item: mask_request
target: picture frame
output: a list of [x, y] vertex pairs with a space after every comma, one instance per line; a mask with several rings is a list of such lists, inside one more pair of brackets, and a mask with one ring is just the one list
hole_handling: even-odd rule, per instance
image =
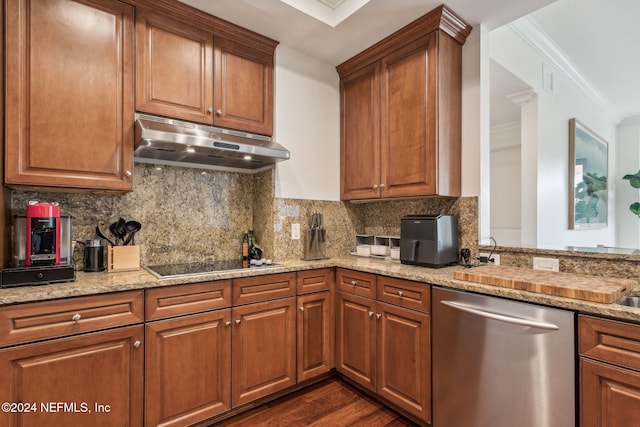
[[576, 119], [572, 117], [569, 121], [569, 229], [578, 230], [600, 229], [607, 227], [608, 209], [608, 142]]

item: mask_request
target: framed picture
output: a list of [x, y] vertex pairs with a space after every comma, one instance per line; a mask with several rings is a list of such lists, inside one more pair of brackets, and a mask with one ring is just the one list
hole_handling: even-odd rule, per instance
[[574, 118], [569, 120], [569, 228], [576, 230], [603, 228], [607, 226], [608, 202], [608, 188], [607, 184], [608, 172], [608, 143]]

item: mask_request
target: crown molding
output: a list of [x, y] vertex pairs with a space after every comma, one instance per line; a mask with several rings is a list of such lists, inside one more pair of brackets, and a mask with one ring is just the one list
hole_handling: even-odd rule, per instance
[[620, 112], [616, 111], [611, 105], [589, 81], [584, 77], [582, 73], [566, 54], [542, 29], [531, 17], [526, 16], [508, 24], [508, 27], [526, 43], [542, 56], [544, 60], [548, 62], [556, 69], [561, 72], [571, 81], [575, 84], [595, 102], [606, 110], [617, 123], [624, 117]]

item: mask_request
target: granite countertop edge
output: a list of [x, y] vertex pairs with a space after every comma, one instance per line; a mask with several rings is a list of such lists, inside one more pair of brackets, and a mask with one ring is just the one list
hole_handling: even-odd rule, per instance
[[[623, 305], [600, 303], [481, 284], [453, 279], [453, 272], [464, 267], [455, 266], [439, 268], [430, 268], [400, 264], [399, 262], [349, 256], [349, 257], [312, 261], [296, 260], [282, 261], [278, 267], [249, 269], [164, 279], [158, 279], [144, 269], [129, 272], [109, 273], [104, 272], [96, 273], [77, 272], [74, 282], [0, 289], [0, 306], [14, 304], [101, 294], [122, 291], [154, 288], [176, 285], [298, 271], [329, 267], [336, 267], [383, 275], [441, 286], [454, 289], [501, 297], [575, 311], [586, 314], [592, 314], [616, 319], [640, 322], [640, 309]], [[640, 293], [640, 285], [636, 285], [632, 293]]]

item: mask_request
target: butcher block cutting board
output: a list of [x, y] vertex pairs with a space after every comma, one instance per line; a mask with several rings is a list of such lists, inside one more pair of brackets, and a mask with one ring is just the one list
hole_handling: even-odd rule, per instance
[[526, 268], [502, 266], [483, 266], [454, 272], [455, 279], [496, 286], [545, 294], [603, 303], [612, 303], [630, 292], [633, 288], [635, 281], [628, 279], [613, 278], [569, 273], [534, 270]]

